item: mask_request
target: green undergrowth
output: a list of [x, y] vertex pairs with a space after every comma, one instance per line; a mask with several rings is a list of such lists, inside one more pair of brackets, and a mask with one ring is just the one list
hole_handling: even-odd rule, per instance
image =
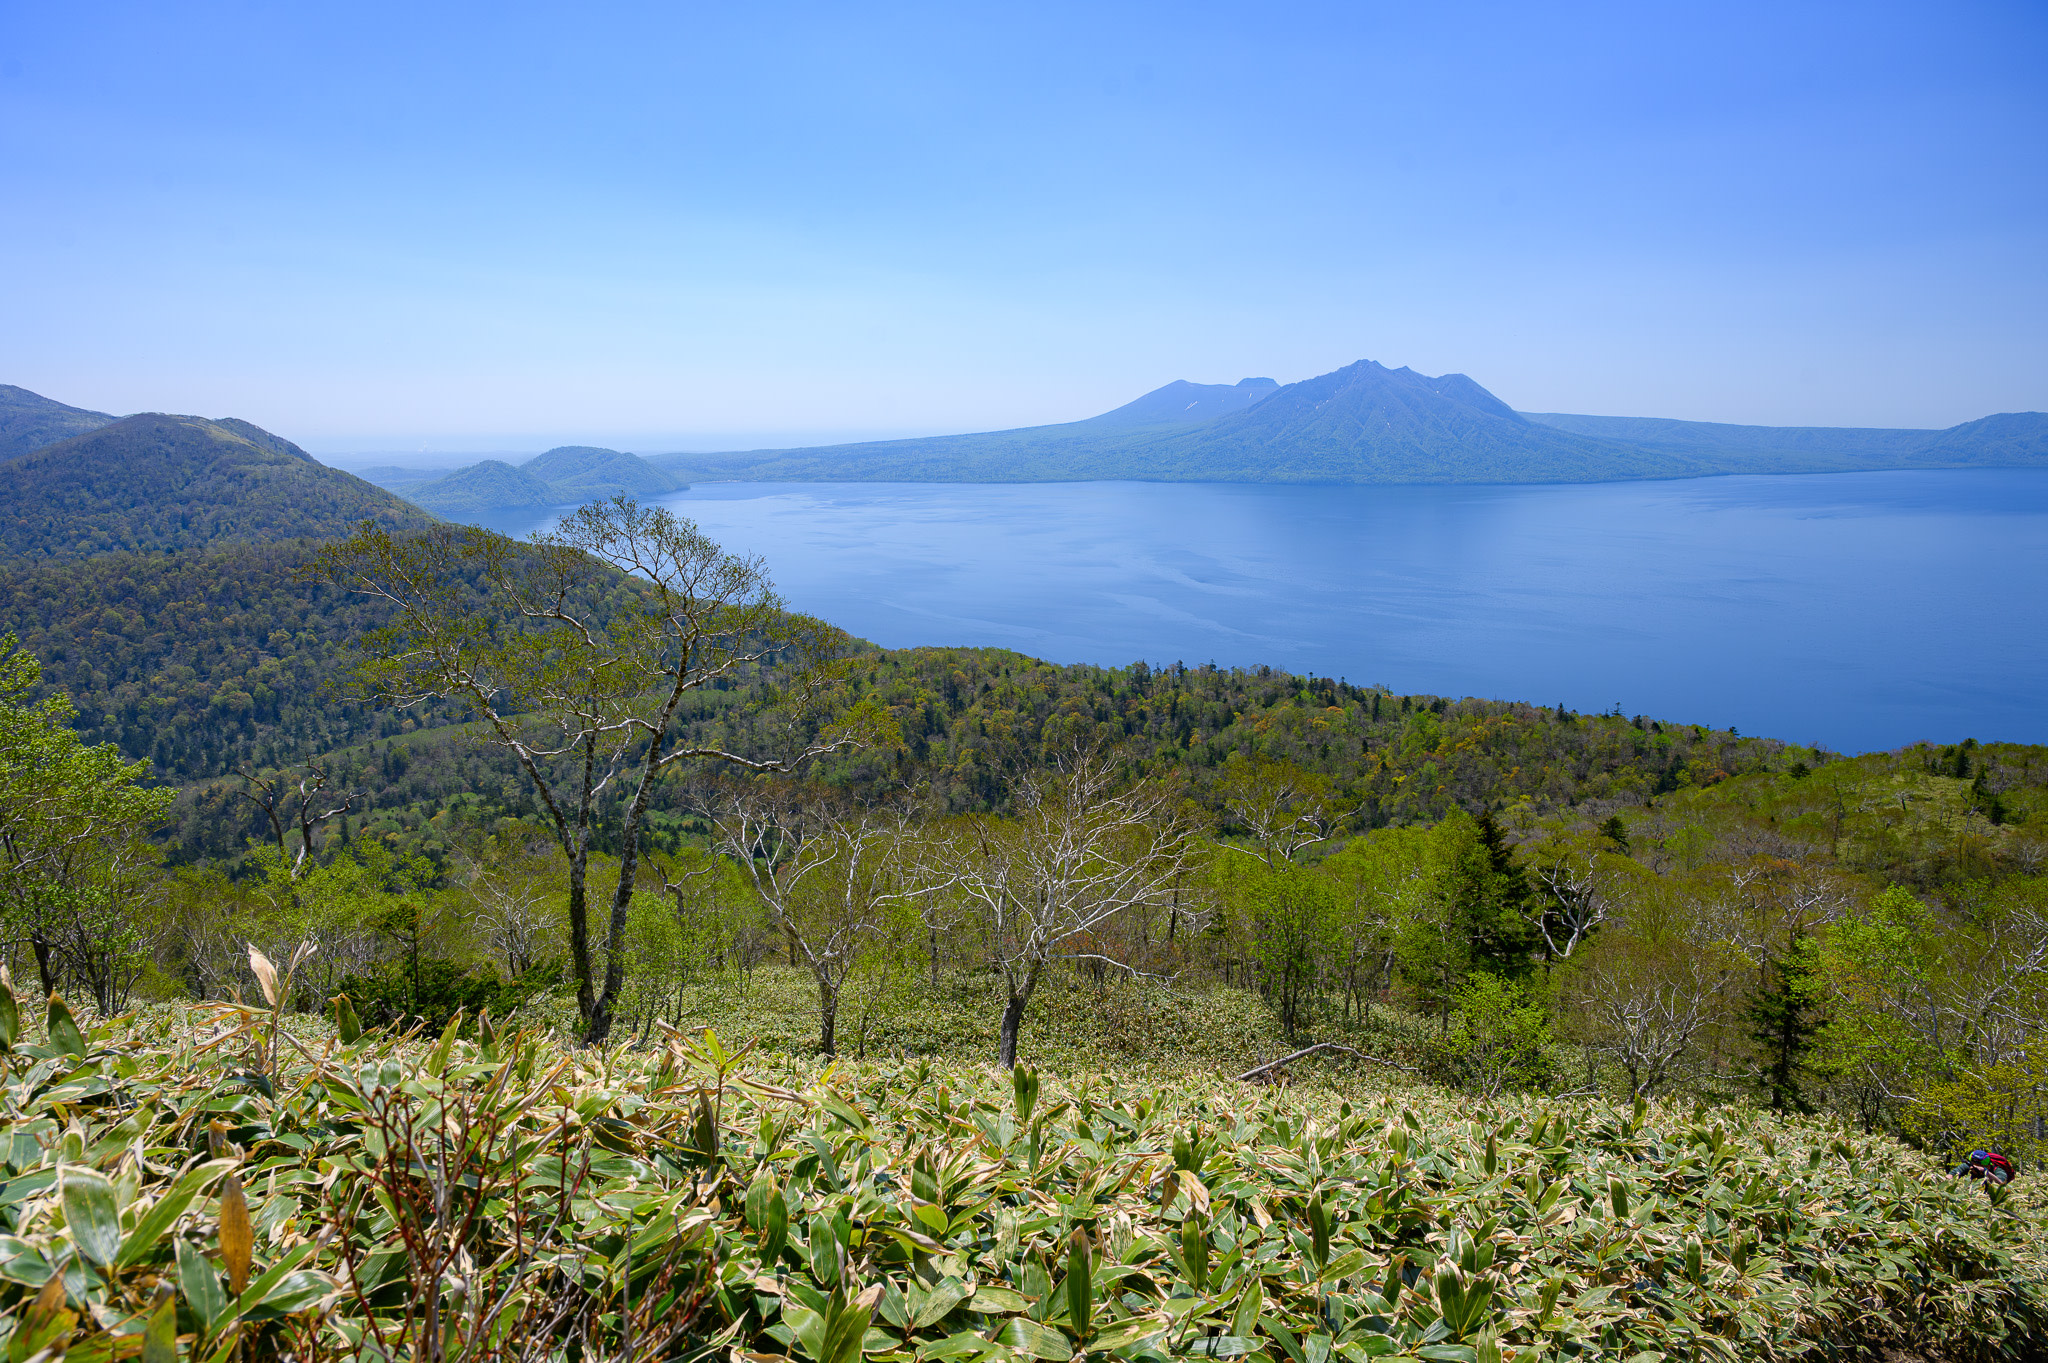
[[6, 1040], [0, 1217], [0, 1326], [8, 1358], [698, 1359], [776, 1363], [1244, 1359], [1265, 1363], [1357, 1363], [1368, 1360], [1849, 1358], [1885, 1346], [1961, 1359], [2026, 1358], [2048, 1328], [2044, 1208], [2024, 1182], [1995, 1200], [1895, 1143], [1744, 1110], [1470, 1099], [1329, 1085], [1263, 1091], [1204, 1077], [1010, 1074], [953, 1061], [816, 1062], [724, 1050], [714, 1034], [665, 1035], [654, 1052], [565, 1052], [531, 1034], [401, 1038], [307, 1025], [248, 1007], [199, 1004], [81, 1029], [58, 1007], [41, 1026], [0, 1015]]
[[[1019, 1060], [1033, 1067], [1066, 1072], [1094, 1071], [1237, 1074], [1300, 1046], [1283, 1035], [1270, 1007], [1252, 991], [1206, 983], [1184, 987], [1112, 978], [1098, 985], [1081, 976], [1050, 980], [1033, 996], [1020, 1039]], [[899, 977], [883, 992], [857, 978], [846, 989], [838, 1015], [837, 1050], [848, 1061], [920, 1058], [978, 1063], [996, 1058], [1003, 995], [1000, 983], [986, 974], [946, 971], [935, 982], [923, 977]], [[721, 1036], [753, 1040], [762, 1053], [813, 1057], [819, 1050], [818, 996], [810, 974], [771, 963], [751, 972], [743, 989], [729, 978], [682, 988], [674, 1001], [643, 1009], [639, 1023], [611, 1040], [636, 1046], [657, 1035], [656, 1012], [681, 1030], [715, 1029]], [[573, 997], [562, 989], [535, 1001], [518, 1018], [569, 1039], [581, 1031]], [[1314, 1036], [1362, 1046], [1413, 1025], [1396, 1013], [1376, 1010], [1369, 1025], [1353, 1025], [1333, 1016]]]

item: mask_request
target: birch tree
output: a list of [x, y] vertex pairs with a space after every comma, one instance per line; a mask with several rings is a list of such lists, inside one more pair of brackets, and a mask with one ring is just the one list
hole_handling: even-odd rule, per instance
[[[784, 610], [762, 559], [729, 555], [687, 519], [620, 497], [579, 508], [554, 530], [521, 543], [479, 528], [444, 526], [400, 538], [370, 523], [319, 557], [314, 571], [387, 607], [393, 623], [368, 635], [360, 677], [373, 696], [403, 709], [448, 699], [464, 706], [489, 740], [510, 750], [534, 791], [568, 870], [568, 950], [585, 1044], [602, 1044], [611, 1028], [627, 965], [627, 925], [646, 817], [658, 779], [683, 764], [702, 761], [761, 773], [794, 771], [818, 755], [861, 743], [873, 727], [868, 709], [827, 722], [845, 668], [849, 638], [831, 625]], [[686, 698], [710, 686], [778, 677], [766, 756], [679, 740], [679, 712]], [[588, 905], [588, 863], [603, 801], [622, 803], [618, 832], [621, 865], [608, 912], [594, 924]]]

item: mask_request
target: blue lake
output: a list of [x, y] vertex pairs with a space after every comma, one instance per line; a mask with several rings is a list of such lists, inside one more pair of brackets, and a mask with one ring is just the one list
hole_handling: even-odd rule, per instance
[[2048, 471], [1966, 471], [1751, 477], [1568, 486], [1351, 487], [1191, 484], [703, 484], [665, 501], [733, 551], [762, 554], [789, 603], [883, 645], [999, 645], [1058, 662], [1266, 665], [1416, 692], [1508, 698], [1718, 725], [1852, 752], [1964, 737], [2048, 742]]

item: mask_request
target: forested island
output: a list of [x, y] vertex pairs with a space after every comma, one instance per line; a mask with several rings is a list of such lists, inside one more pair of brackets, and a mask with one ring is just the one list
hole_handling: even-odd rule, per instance
[[[1839, 1357], [1890, 1348], [1946, 1358], [2033, 1358], [2048, 1329], [2048, 1207], [2032, 1177], [1991, 1189], [1947, 1171], [1976, 1147], [1998, 1148], [2029, 1172], [2048, 1148], [2048, 749], [1971, 737], [1854, 757], [1686, 722], [1154, 659], [1120, 668], [1053, 665], [1001, 649], [879, 649], [785, 608], [761, 563], [731, 556], [682, 518], [617, 495], [527, 542], [447, 523], [246, 423], [146, 416], [106, 422], [5, 461], [0, 630], [0, 1090], [0, 1289], [9, 1358], [575, 1358], [1264, 1360]], [[626, 477], [602, 452], [571, 452], [542, 473]]]

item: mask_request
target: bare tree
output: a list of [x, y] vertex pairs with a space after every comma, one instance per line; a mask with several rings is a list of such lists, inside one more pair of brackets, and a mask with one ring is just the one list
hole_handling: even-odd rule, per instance
[[535, 834], [515, 842], [497, 839], [458, 851], [455, 878], [474, 905], [479, 922], [505, 967], [508, 978], [517, 979], [537, 963], [554, 919], [555, 899], [560, 887], [546, 873], [550, 848], [545, 839]]
[[1293, 861], [1303, 851], [1330, 838], [1343, 817], [1334, 807], [1328, 778], [1304, 770], [1292, 763], [1253, 757], [1231, 761], [1218, 781], [1217, 792], [1227, 816], [1248, 831], [1269, 867]]
[[819, 1047], [822, 1054], [836, 1055], [839, 1003], [849, 979], [867, 961], [873, 948], [905, 917], [911, 904], [938, 887], [908, 878], [899, 855], [909, 828], [902, 811], [864, 809], [831, 792], [731, 781], [700, 794], [698, 808], [713, 822], [720, 847], [748, 874], [774, 928], [815, 981], [819, 1003]]
[[[266, 815], [280, 858], [285, 860], [290, 878], [297, 879], [315, 850], [316, 832], [326, 821], [353, 809], [355, 793], [327, 791], [329, 775], [325, 767], [315, 764], [297, 768], [284, 768], [265, 779], [245, 768], [236, 773], [248, 788], [234, 793], [254, 803]], [[297, 829], [298, 846], [295, 854], [288, 847], [288, 829]], [[295, 770], [303, 773], [294, 784], [288, 773]]]
[[[861, 743], [884, 722], [871, 706], [829, 725], [826, 707], [845, 671], [848, 637], [828, 624], [784, 611], [761, 559], [728, 555], [689, 521], [622, 497], [587, 505], [526, 545], [481, 529], [444, 526], [401, 539], [370, 523], [320, 556], [315, 571], [388, 607], [394, 622], [368, 636], [361, 677], [376, 696], [403, 709], [442, 699], [463, 703], [493, 741], [511, 750], [539, 799], [568, 869], [569, 954], [586, 1045], [605, 1041], [625, 979], [627, 923], [647, 811], [656, 780], [679, 764], [701, 759], [758, 772], [788, 772], [818, 755]], [[774, 756], [750, 757], [721, 746], [677, 741], [678, 713], [686, 696], [708, 686], [761, 676], [766, 668], [782, 675]], [[587, 870], [600, 804], [618, 786], [626, 792], [619, 830], [620, 870], [600, 940], [594, 945], [587, 907]]]
[[1114, 760], [1099, 751], [1070, 755], [1021, 784], [1016, 817], [969, 816], [955, 822], [943, 852], [956, 893], [976, 919], [987, 960], [1006, 987], [998, 1061], [1014, 1067], [1024, 1012], [1048, 969], [1057, 962], [1094, 960], [1128, 972], [1131, 966], [1098, 950], [1096, 936], [1121, 914], [1166, 905], [1194, 849], [1196, 828], [1184, 812], [1178, 790], [1156, 781], [1122, 786]]
[[1579, 1031], [1591, 1048], [1610, 1057], [1628, 1076], [1632, 1097], [1649, 1097], [1678, 1074], [1703, 1032], [1719, 1017], [1733, 970], [1721, 954], [1704, 944], [1611, 944], [1574, 974], [1569, 990]]
[[1608, 923], [1615, 914], [1628, 877], [1641, 871], [1634, 861], [1600, 847], [1597, 834], [1557, 834], [1533, 847], [1524, 862], [1540, 892], [1523, 912], [1542, 940], [1547, 961], [1568, 960], [1589, 936]]

